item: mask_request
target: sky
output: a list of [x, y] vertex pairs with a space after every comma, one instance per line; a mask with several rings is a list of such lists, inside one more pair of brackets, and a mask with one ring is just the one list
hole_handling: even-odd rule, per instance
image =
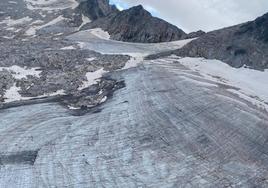
[[175, 25], [187, 32], [198, 31], [196, 30], [211, 31], [217, 29], [234, 25], [253, 20], [258, 17], [263, 15], [264, 13], [268, 12], [268, 0], [110, 0], [110, 3], [115, 5], [121, 10], [129, 8], [129, 7], [141, 4], [146, 9], [154, 15], [154, 16], [159, 17]]

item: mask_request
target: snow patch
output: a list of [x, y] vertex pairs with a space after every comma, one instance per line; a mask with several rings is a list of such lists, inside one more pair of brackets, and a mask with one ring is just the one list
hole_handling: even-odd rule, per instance
[[91, 21], [88, 17], [83, 14], [82, 15], [82, 23], [79, 27], [78, 30], [79, 30], [85, 25], [88, 23], [92, 22]]
[[86, 58], [86, 60], [90, 62], [96, 60], [96, 58], [94, 57], [90, 58]]
[[159, 43], [161, 46], [164, 45], [168, 44], [173, 46], [178, 49], [182, 48], [184, 46], [190, 42], [197, 39], [198, 38], [190, 38], [192, 39], [188, 39], [176, 41], [169, 42]]
[[234, 93], [239, 94], [239, 96], [255, 104], [261, 103], [263, 107], [268, 101], [268, 86], [267, 82], [268, 78], [268, 69], [263, 72], [251, 69], [245, 68], [234, 68], [223, 62], [218, 60], [209, 60], [202, 58], [192, 58], [188, 57], [184, 58], [179, 58], [179, 56], [177, 61], [184, 65], [192, 70], [196, 71], [206, 78], [206, 79], [211, 80], [218, 83], [225, 84], [239, 88], [239, 90], [230, 90]]
[[28, 100], [32, 98], [28, 97], [23, 97], [19, 94], [20, 88], [18, 87], [14, 84], [11, 88], [6, 91], [4, 96], [5, 100], [5, 103], [7, 103], [15, 101], [24, 100]]
[[17, 28], [11, 27], [7, 28], [5, 30], [9, 31], [13, 31]]
[[28, 9], [31, 10], [37, 10], [50, 11], [54, 11], [67, 9], [69, 8], [74, 9], [80, 4], [75, 0], [24, 0], [26, 3]]
[[10, 67], [0, 67], [0, 71], [6, 70], [12, 73], [12, 77], [13, 75], [15, 79], [21, 79], [26, 78], [31, 75], [31, 76], [40, 77], [40, 73], [43, 72], [37, 69], [41, 69], [39, 67], [31, 68], [29, 69], [25, 67], [23, 68], [19, 66], [15, 65], [14, 65]]
[[107, 99], [107, 96], [105, 96], [101, 99], [100, 103], [104, 103]]
[[61, 50], [70, 50], [77, 49], [73, 46], [69, 46], [61, 48]]
[[41, 97], [46, 97], [50, 96], [48, 97], [54, 96], [65, 95], [65, 91], [62, 89], [60, 90], [58, 90], [52, 93], [46, 93], [40, 96], [38, 96], [38, 98], [40, 97], [43, 98]]
[[108, 40], [110, 39], [110, 37], [109, 33], [100, 28], [94, 28], [96, 29], [92, 29], [88, 30], [90, 33], [97, 37], [101, 39]]
[[12, 35], [14, 36], [3, 36], [2, 38], [8, 39], [12, 39], [16, 36]]
[[35, 26], [30, 27], [26, 32], [25, 31], [26, 36], [31, 36], [36, 35], [37, 30], [39, 30], [46, 27], [53, 25], [64, 20], [65, 18], [62, 16], [60, 16], [43, 25]]
[[77, 42], [80, 49], [81, 48], [82, 49], [86, 47], [86, 44], [83, 42]]
[[25, 17], [15, 20], [10, 17], [5, 18], [4, 20], [0, 22], [0, 24], [6, 24], [8, 26], [13, 26], [27, 23], [28, 22], [32, 21], [32, 17], [31, 19], [28, 15], [27, 17]]
[[35, 97], [25, 97], [21, 96], [19, 92], [21, 89], [14, 84], [13, 86], [6, 91], [4, 96], [5, 100], [4, 103], [8, 103], [18, 101], [26, 100], [37, 99], [47, 97], [49, 97], [63, 95], [65, 94], [64, 90], [59, 90], [55, 92], [51, 93], [46, 93], [42, 95]]
[[104, 73], [106, 73], [106, 71], [102, 68], [94, 72], [87, 72], [86, 75], [87, 81], [84, 81], [82, 85], [77, 89], [80, 90], [87, 88], [92, 85], [97, 84], [98, 79], [101, 78]]
[[29, 25], [33, 25], [45, 23], [44, 22], [43, 20], [37, 20], [33, 22]]
[[68, 108], [71, 110], [77, 110], [82, 108], [76, 107], [74, 107], [70, 105], [68, 105]]
[[64, 34], [65, 33], [60, 32], [62, 33], [58, 33], [54, 35], [56, 36], [60, 36]]

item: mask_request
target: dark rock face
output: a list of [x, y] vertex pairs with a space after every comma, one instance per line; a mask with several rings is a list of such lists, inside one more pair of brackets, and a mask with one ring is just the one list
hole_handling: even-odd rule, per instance
[[76, 9], [77, 12], [82, 13], [87, 16], [92, 20], [95, 20], [99, 18], [104, 17], [108, 15], [113, 12], [117, 12], [118, 11], [116, 7], [111, 5], [109, 5], [109, 0], [83, 0]]
[[186, 34], [175, 26], [170, 24], [165, 21], [158, 18], [154, 17], [140, 5], [120, 12], [115, 12], [111, 14], [106, 17], [99, 19], [89, 24], [86, 28], [94, 28], [99, 27], [109, 32], [112, 39], [116, 40], [132, 42], [140, 42], [147, 43], [164, 42], [178, 40], [185, 38]]
[[194, 38], [202, 36], [207, 33], [201, 30], [198, 31], [189, 33], [188, 35], [187, 33], [186, 39]]
[[251, 22], [249, 22], [241, 26], [239, 30], [235, 33], [236, 36], [245, 35], [249, 35], [247, 36], [252, 37], [258, 40], [262, 41], [266, 43], [268, 43], [268, 13], [267, 13], [261, 17], [257, 18], [255, 21]]
[[218, 59], [224, 61], [230, 65], [238, 68], [246, 65], [252, 68], [257, 69], [264, 69], [268, 68], [268, 13], [263, 16], [258, 18], [254, 21], [239, 25], [207, 33], [198, 39], [193, 41], [181, 49], [176, 51], [175, 54], [182, 56], [203, 57], [211, 59]]

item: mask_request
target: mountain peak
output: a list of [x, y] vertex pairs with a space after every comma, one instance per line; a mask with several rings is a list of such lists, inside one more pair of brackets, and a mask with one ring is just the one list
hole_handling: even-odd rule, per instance
[[114, 13], [88, 24], [88, 28], [94, 28], [99, 27], [106, 31], [110, 34], [112, 39], [130, 42], [138, 42], [146, 43], [165, 42], [179, 40], [185, 38], [186, 36], [185, 32], [173, 25], [159, 18], [153, 17], [150, 12], [144, 9], [142, 5], [140, 5], [118, 12]]
[[77, 6], [77, 11], [82, 13], [90, 18], [90, 19], [95, 20], [99, 18], [104, 17], [114, 12], [116, 12], [118, 11], [116, 7], [114, 5], [110, 5], [109, 2], [109, 0], [86, 0], [81, 2], [80, 3], [78, 7]]
[[110, 5], [108, 0], [83, 0], [77, 8], [77, 12], [90, 18], [92, 22], [86, 24], [82, 29], [101, 28], [109, 33], [112, 39], [130, 42], [141, 42], [146, 43], [165, 42], [183, 39], [186, 37], [186, 33], [180, 29], [173, 25], [159, 18], [155, 17], [141, 5], [138, 5], [122, 11], [119, 11], [114, 5]]
[[127, 12], [133, 16], [151, 16], [151, 13], [145, 9], [144, 8], [142, 5], [139, 5], [132, 7], [126, 10], [123, 11]]
[[131, 8], [129, 9], [141, 10], [145, 10], [143, 6], [141, 5], [136, 5], [138, 6], [134, 6]]

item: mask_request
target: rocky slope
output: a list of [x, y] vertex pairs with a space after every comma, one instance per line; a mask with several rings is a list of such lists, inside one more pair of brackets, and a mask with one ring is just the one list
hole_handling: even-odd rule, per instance
[[[81, 48], [77, 42], [72, 42], [65, 39], [65, 37], [72, 33], [77, 32], [83, 21], [82, 17], [88, 17], [81, 12], [77, 12], [78, 2], [71, 0], [53, 0], [43, 1], [21, 0], [16, 3], [7, 1], [0, 1], [0, 74], [0, 108], [6, 108], [36, 101], [40, 99], [49, 101], [55, 98], [65, 106], [69, 108], [90, 108], [101, 103], [117, 88], [122, 86], [122, 84], [108, 78], [99, 78], [106, 72], [123, 68], [130, 58], [129, 56], [115, 55], [105, 55], [89, 50]], [[101, 15], [99, 10], [107, 11], [108, 8], [103, 6], [100, 1], [94, 1], [100, 3], [95, 7], [96, 15]]]
[[193, 41], [186, 46], [182, 49], [176, 51], [175, 54], [182, 56], [201, 57], [205, 57], [205, 58], [222, 60], [223, 61], [234, 67], [241, 67], [245, 65], [255, 69], [264, 69], [268, 68], [268, 13], [253, 21], [239, 25], [210, 32], [204, 35], [198, 39]]
[[18, 0], [17, 3], [6, 1], [0, 1], [0, 104], [0, 108], [7, 108], [11, 106], [22, 105], [29, 102], [38, 101], [42, 99], [50, 100], [56, 97], [67, 107], [72, 109], [91, 108], [103, 102], [112, 94], [114, 90], [120, 88], [124, 84], [108, 78], [100, 78], [107, 72], [121, 69], [136, 59], [126, 55], [115, 55], [120, 53], [107, 53], [108, 55], [97, 53], [95, 49], [89, 49], [89, 45], [101, 46], [102, 50], [109, 49], [130, 49], [128, 53], [121, 54], [140, 54], [147, 50], [152, 52], [156, 51], [176, 49], [182, 45], [175, 43], [169, 44], [162, 44], [161, 47], [153, 44], [125, 44], [115, 41], [104, 40], [94, 33], [99, 32], [104, 33], [101, 29], [97, 29], [85, 32], [86, 37], [80, 40], [79, 37], [83, 36], [83, 31], [78, 31], [84, 24], [102, 17], [107, 17], [112, 14], [117, 14], [119, 11], [106, 0], [88, 0], [84, 1], [66, 0], [50, 0], [46, 1], [40, 0], [35, 1], [31, 0]]
[[165, 21], [158, 18], [154, 17], [140, 5], [120, 12], [116, 12], [112, 13], [105, 17], [99, 19], [93, 22], [88, 24], [85, 28], [89, 29], [99, 27], [110, 33], [112, 39], [116, 40], [132, 42], [140, 42], [147, 43], [164, 42], [178, 40], [186, 38], [186, 33], [180, 29], [175, 26], [170, 24]]

